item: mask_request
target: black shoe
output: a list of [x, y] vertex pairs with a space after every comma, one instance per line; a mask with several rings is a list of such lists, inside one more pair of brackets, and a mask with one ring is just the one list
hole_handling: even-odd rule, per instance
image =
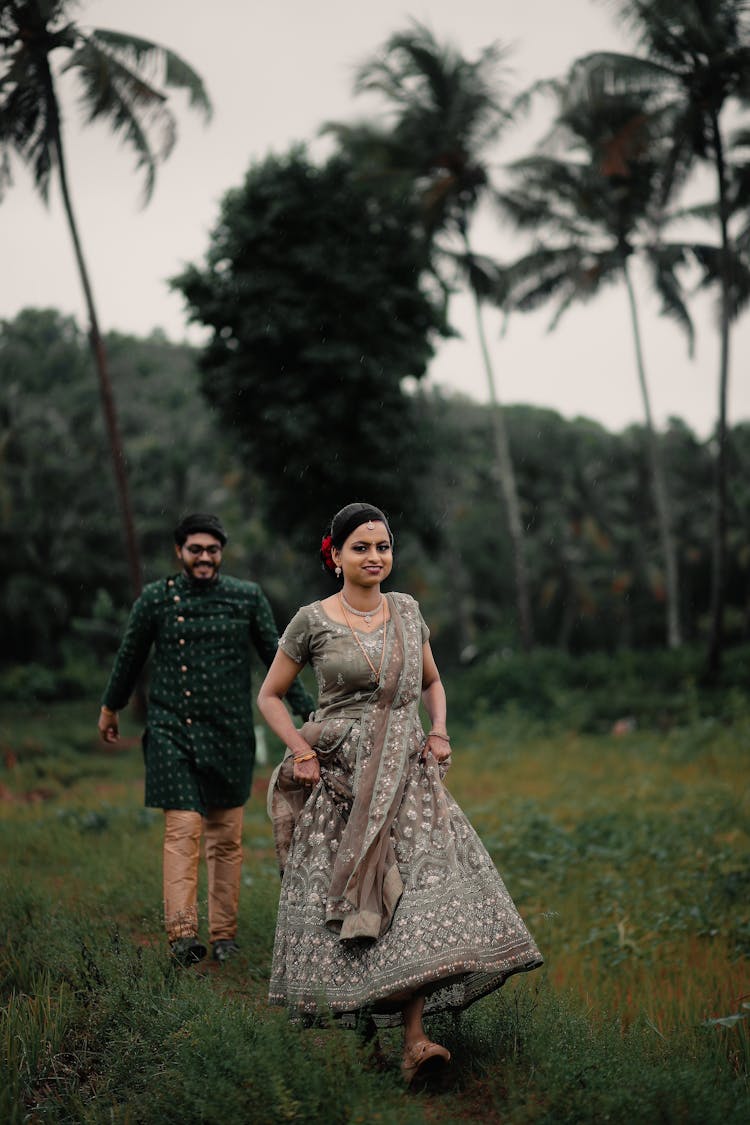
[[239, 945], [232, 939], [220, 939], [213, 943], [213, 959], [222, 964], [239, 953]]
[[197, 937], [182, 937], [170, 943], [170, 951], [175, 960], [181, 965], [186, 967], [195, 964], [200, 961], [206, 956], [207, 950], [205, 946], [199, 941]]

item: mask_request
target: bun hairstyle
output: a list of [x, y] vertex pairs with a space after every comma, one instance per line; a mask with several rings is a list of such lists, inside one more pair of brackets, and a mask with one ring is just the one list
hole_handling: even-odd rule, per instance
[[385, 514], [378, 508], [370, 504], [362, 502], [353, 502], [338, 511], [332, 519], [330, 529], [325, 533], [321, 544], [320, 555], [323, 564], [323, 568], [333, 574], [335, 570], [331, 552], [333, 547], [340, 550], [351, 533], [360, 525], [369, 521], [379, 521], [385, 525], [392, 547], [394, 542], [394, 537]]

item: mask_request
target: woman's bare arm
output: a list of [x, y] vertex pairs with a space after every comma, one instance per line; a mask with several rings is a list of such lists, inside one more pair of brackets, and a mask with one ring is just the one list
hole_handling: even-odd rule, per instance
[[430, 752], [437, 761], [442, 761], [450, 756], [451, 749], [446, 726], [447, 703], [445, 691], [428, 641], [423, 645], [423, 665], [422, 700], [430, 720], [430, 732], [423, 753], [423, 758]]
[[[296, 758], [311, 754], [311, 748], [296, 728], [283, 701], [283, 699], [303, 666], [294, 661], [282, 650], [278, 650], [273, 660], [261, 687], [257, 699], [258, 707], [268, 725], [292, 752]], [[317, 756], [301, 762], [294, 761], [294, 777], [304, 782], [314, 784], [319, 780], [320, 772]]]

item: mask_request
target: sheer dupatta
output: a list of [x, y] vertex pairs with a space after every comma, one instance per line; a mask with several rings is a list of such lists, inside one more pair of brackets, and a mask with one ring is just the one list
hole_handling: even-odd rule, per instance
[[391, 617], [380, 684], [360, 707], [353, 711], [351, 701], [337, 713], [327, 712], [325, 720], [305, 723], [299, 732], [317, 751], [321, 765], [321, 781], [311, 792], [294, 780], [291, 751], [271, 778], [268, 806], [282, 872], [287, 862], [295, 825], [303, 808], [314, 808], [322, 786], [327, 789], [345, 823], [340, 838], [326, 898], [326, 926], [339, 932], [340, 940], [376, 939], [386, 933], [403, 890], [392, 838], [393, 823], [403, 797], [409, 758], [421, 752], [425, 739], [417, 713], [422, 679], [422, 640], [418, 623], [406, 622], [392, 596], [387, 595]]

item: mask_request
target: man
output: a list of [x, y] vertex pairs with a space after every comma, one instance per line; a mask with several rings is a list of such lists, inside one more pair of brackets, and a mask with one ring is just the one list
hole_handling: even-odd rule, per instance
[[[208, 921], [214, 959], [222, 963], [237, 952], [236, 933], [242, 851], [241, 841], [243, 806], [250, 792], [255, 752], [250, 671], [251, 642], [267, 667], [276, 655], [278, 635], [270, 606], [259, 585], [219, 574], [227, 534], [216, 515], [197, 513], [185, 517], [174, 531], [175, 549], [182, 573], [148, 584], [133, 607], [102, 702], [98, 726], [102, 739], [111, 743], [119, 737], [117, 712], [127, 704], [152, 647], [153, 657], [146, 729], [143, 740], [146, 773], [145, 805], [165, 809], [163, 869], [165, 924], [172, 954], [184, 966], [201, 960], [208, 952], [198, 937], [197, 887], [200, 839], [203, 832], [208, 873]], [[290, 708], [305, 720], [315, 706], [307, 691], [296, 685], [289, 693]]]

